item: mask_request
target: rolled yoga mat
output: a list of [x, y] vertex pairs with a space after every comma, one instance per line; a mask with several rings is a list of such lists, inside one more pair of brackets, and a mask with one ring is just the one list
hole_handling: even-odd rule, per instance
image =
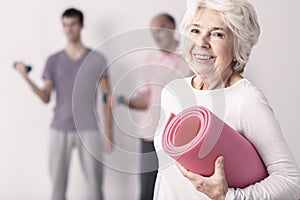
[[259, 155], [253, 145], [239, 133], [232, 128], [220, 119], [205, 107], [197, 106], [185, 110], [177, 115], [171, 114], [170, 118], [164, 130], [162, 138], [162, 145], [165, 152], [170, 156], [179, 162], [182, 166], [191, 171], [204, 176], [211, 176], [214, 172], [215, 161], [219, 155], [225, 156], [224, 164], [226, 179], [229, 187], [239, 188], [243, 188], [260, 181], [268, 176], [265, 166]]

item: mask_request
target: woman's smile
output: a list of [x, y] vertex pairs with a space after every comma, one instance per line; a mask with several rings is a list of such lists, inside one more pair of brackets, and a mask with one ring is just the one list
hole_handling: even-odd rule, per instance
[[202, 64], [212, 64], [216, 61], [215, 60], [216, 57], [212, 55], [200, 53], [193, 53], [193, 61], [194, 59], [197, 63]]

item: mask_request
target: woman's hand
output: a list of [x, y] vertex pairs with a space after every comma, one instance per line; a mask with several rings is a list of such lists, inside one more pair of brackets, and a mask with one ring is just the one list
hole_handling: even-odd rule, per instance
[[189, 171], [183, 167], [178, 163], [176, 164], [183, 175], [184, 176], [190, 180], [196, 189], [206, 195], [213, 200], [224, 200], [226, 196], [228, 188], [228, 186], [225, 175], [224, 168], [224, 157], [221, 156], [216, 159], [215, 164], [215, 170], [213, 175], [209, 177], [205, 177]]

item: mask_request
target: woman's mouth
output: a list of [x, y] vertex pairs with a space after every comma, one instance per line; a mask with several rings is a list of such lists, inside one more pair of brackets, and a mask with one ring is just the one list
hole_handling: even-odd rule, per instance
[[199, 63], [203, 64], [207, 64], [213, 62], [215, 59], [215, 57], [207, 54], [193, 54], [194, 59]]

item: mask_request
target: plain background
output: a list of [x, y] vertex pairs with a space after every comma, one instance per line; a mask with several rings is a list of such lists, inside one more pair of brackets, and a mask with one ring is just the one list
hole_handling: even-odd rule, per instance
[[[179, 24], [185, 9], [185, 1], [181, 0], [109, 0], [54, 0], [50, 1], [40, 0], [12, 0], [8, 1], [0, 0], [0, 62], [1, 68], [0, 89], [1, 93], [0, 108], [1, 129], [0, 134], [0, 199], [7, 200], [45, 200], [49, 199], [51, 185], [48, 170], [48, 151], [49, 125], [52, 118], [53, 101], [49, 105], [45, 105], [32, 93], [30, 89], [12, 67], [13, 61], [21, 59], [34, 66], [31, 76], [38, 84], [42, 86], [40, 77], [47, 57], [51, 54], [63, 48], [65, 44], [65, 40], [61, 25], [60, 16], [65, 9], [73, 6], [82, 10], [85, 15], [85, 28], [82, 36], [85, 44], [93, 48], [106, 39], [121, 32], [139, 28], [147, 27], [152, 16], [161, 12], [168, 12], [174, 16]], [[299, 123], [300, 103], [299, 87], [300, 29], [299, 23], [300, 13], [298, 9], [300, 5], [297, 0], [276, 1], [268, 0], [251, 0], [257, 11], [262, 31], [259, 43], [253, 50], [250, 61], [246, 69], [246, 77], [263, 91], [269, 101], [282, 128], [283, 134], [297, 161], [300, 165], [300, 149], [299, 140], [300, 128]], [[136, 200], [139, 193], [139, 184], [137, 175], [121, 173], [111, 169], [105, 169], [105, 175], [104, 188], [107, 199], [112, 200], [125, 199]], [[80, 169], [77, 155], [72, 157], [68, 195], [72, 199], [84, 199], [84, 186], [82, 182], [83, 178]], [[126, 137], [123, 141], [124, 145], [128, 144], [135, 151], [139, 151], [139, 140]], [[132, 160], [130, 164], [138, 167], [138, 160]], [[116, 128], [116, 136], [122, 135]], [[117, 142], [123, 140], [120, 136]], [[122, 115], [122, 108], [119, 113]]]

